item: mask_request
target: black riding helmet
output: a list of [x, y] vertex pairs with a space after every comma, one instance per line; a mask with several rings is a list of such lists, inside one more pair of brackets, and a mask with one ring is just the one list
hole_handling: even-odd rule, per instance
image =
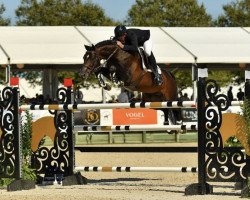
[[119, 38], [124, 34], [125, 34], [127, 29], [126, 28], [124, 25], [120, 25], [116, 26], [116, 28], [114, 30], [115, 38], [119, 39], [117, 38]]

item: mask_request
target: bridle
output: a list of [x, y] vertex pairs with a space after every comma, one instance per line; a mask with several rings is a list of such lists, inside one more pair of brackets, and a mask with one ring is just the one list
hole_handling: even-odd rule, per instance
[[107, 63], [116, 52], [117, 51], [119, 47], [117, 47], [109, 56], [104, 62], [101, 61], [105, 59], [99, 59], [101, 58], [97, 55], [100, 62], [101, 63], [99, 67], [98, 65], [98, 67], [93, 69], [91, 72], [92, 74], [92, 72], [96, 73], [97, 72], [102, 68], [106, 68], [107, 67]]

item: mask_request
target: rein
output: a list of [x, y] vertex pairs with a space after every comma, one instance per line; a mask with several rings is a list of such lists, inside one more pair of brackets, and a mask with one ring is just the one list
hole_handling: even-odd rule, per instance
[[107, 65], [108, 59], [109, 61], [114, 54], [115, 54], [118, 49], [118, 46], [109, 56], [105, 61], [106, 62], [101, 63], [101, 65], [94, 69], [93, 70], [92, 72], [96, 73], [94, 72], [96, 72], [101, 68], [106, 68], [106, 63]]

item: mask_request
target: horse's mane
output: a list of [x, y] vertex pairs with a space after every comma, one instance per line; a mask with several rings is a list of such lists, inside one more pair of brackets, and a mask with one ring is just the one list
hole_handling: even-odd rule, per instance
[[96, 44], [95, 46], [96, 48], [101, 47], [107, 45], [114, 45], [117, 43], [113, 40], [106, 40], [102, 41]]

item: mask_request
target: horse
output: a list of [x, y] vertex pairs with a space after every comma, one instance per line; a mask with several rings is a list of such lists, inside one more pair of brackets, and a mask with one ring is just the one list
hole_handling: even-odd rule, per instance
[[[85, 82], [89, 75], [94, 73], [97, 75], [102, 73], [110, 79], [109, 73], [111, 68], [114, 72], [114, 66], [117, 79], [123, 82], [125, 88], [131, 91], [135, 91], [142, 92], [142, 101], [147, 102], [153, 102], [172, 101], [177, 100], [177, 86], [176, 81], [173, 75], [165, 69], [162, 69], [162, 78], [163, 82], [160, 86], [155, 84], [154, 80], [153, 73], [143, 69], [142, 59], [139, 52], [129, 52], [125, 51], [118, 47], [115, 40], [105, 40], [94, 45], [90, 46], [85, 45], [86, 51], [83, 57], [84, 61], [82, 69], [80, 70], [80, 74]], [[104, 64], [102, 64], [104, 60]]]

